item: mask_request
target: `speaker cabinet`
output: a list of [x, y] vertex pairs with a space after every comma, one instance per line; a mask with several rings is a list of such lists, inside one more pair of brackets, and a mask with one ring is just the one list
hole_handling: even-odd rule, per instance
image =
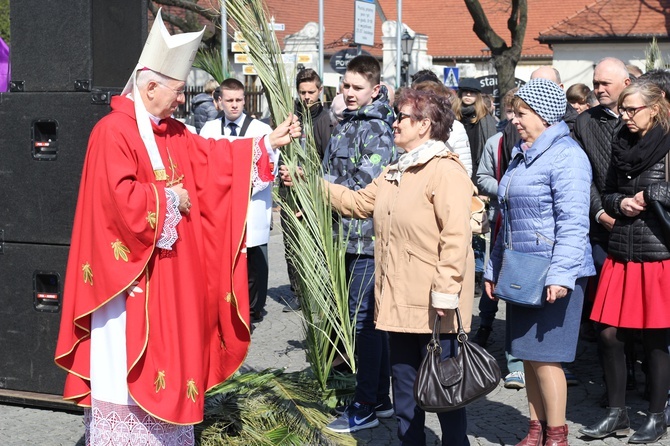
[[22, 391], [57, 395], [62, 393], [66, 374], [54, 362], [54, 355], [60, 323], [60, 308], [69, 246], [10, 243], [4, 242], [0, 256], [0, 338], [0, 390]]
[[109, 100], [110, 92], [34, 93], [0, 93], [0, 146], [3, 156], [0, 180], [0, 316], [0, 391], [17, 391], [60, 395], [66, 375], [53, 361], [59, 326], [65, 270], [80, 179], [89, 135], [96, 122], [111, 110], [103, 98]]
[[137, 62], [147, 35], [147, 0], [22, 0], [11, 2], [10, 9], [12, 43], [10, 53], [12, 72], [10, 90], [14, 92], [67, 91], [89, 91], [94, 87], [123, 87]]
[[93, 102], [93, 94], [84, 92], [76, 93], [0, 93], [0, 146], [3, 156], [0, 180], [0, 230], [4, 230], [4, 240], [9, 242], [66, 245], [70, 243], [72, 223], [88, 138], [95, 123], [111, 109], [105, 102]]

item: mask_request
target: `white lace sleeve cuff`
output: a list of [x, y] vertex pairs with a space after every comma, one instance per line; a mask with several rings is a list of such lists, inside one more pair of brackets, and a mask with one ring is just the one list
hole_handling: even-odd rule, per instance
[[[264, 154], [264, 152], [260, 145], [260, 141], [268, 137], [264, 136], [259, 137], [255, 137], [253, 140], [252, 170], [252, 186], [255, 193], [265, 189], [272, 183], [270, 182], [266, 182], [262, 180], [259, 176], [258, 168], [257, 164], [258, 162]], [[269, 143], [269, 139], [265, 139], [265, 148], [270, 147]], [[268, 154], [269, 157], [269, 151]]]
[[156, 246], [161, 249], [172, 250], [172, 247], [177, 240], [178, 236], [176, 229], [177, 224], [181, 221], [182, 216], [179, 210], [179, 197], [176, 192], [167, 188], [165, 189], [166, 199], [166, 216], [161, 235]]

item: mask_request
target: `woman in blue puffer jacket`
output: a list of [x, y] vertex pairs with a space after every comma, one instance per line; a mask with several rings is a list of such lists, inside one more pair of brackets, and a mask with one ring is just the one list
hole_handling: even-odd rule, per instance
[[[512, 355], [523, 360], [530, 413], [530, 428], [528, 434], [518, 445], [567, 446], [567, 426], [565, 422], [567, 391], [565, 376], [560, 363], [574, 361], [587, 276], [595, 274], [588, 237], [590, 188], [592, 177], [590, 163], [580, 146], [570, 138], [568, 126], [561, 120], [566, 108], [566, 95], [557, 84], [545, 79], [532, 79], [516, 93], [513, 103], [515, 114], [513, 121], [522, 139], [513, 150], [511, 162], [499, 185], [498, 200], [506, 199], [508, 216], [514, 250], [550, 258], [551, 263], [545, 284], [546, 305], [539, 309], [507, 304], [507, 347]], [[498, 237], [485, 275], [487, 294], [492, 297], [502, 262], [503, 237]]]

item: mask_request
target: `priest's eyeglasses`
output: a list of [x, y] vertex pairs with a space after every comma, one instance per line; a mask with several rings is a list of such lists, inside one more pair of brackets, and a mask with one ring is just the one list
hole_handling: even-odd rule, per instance
[[648, 107], [649, 106], [644, 105], [643, 106], [637, 107], [619, 107], [618, 110], [620, 116], [623, 116], [624, 112], [629, 118], [633, 118], [636, 115], [638, 111], [642, 110]]
[[162, 86], [173, 91], [178, 97], [182, 95], [185, 95], [185, 88], [182, 88], [178, 90], [172, 88], [160, 82], [157, 82], [157, 84]]

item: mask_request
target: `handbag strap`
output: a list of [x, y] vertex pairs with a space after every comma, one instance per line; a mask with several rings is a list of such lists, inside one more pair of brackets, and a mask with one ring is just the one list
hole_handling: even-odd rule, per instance
[[[516, 169], [511, 171], [510, 178], [506, 186], [505, 193], [502, 204], [504, 209], [503, 216], [503, 226], [504, 234], [503, 239], [504, 245], [506, 249], [512, 250], [512, 235], [510, 219], [509, 196], [509, 191], [511, 184], [512, 179], [515, 173], [516, 173]], [[510, 164], [510, 168], [515, 160], [519, 160], [521, 158], [518, 154]]]
[[666, 182], [670, 182], [670, 152], [669, 150], [666, 154], [665, 159], [665, 180]]
[[[439, 342], [441, 321], [441, 317], [436, 314], [431, 340], [426, 348], [430, 351], [435, 350], [441, 351], [441, 347]], [[464, 330], [460, 311], [458, 307], [454, 309], [457, 319], [458, 327], [457, 338], [460, 343], [464, 343], [468, 338], [467, 334]]]

